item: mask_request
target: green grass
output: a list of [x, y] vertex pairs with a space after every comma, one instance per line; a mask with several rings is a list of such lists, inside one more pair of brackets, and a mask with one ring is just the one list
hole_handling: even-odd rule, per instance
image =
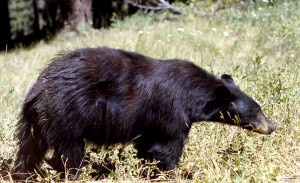
[[[228, 73], [232, 75], [236, 83], [247, 93], [254, 97], [262, 107], [266, 114], [277, 126], [276, 132], [269, 136], [257, 134], [235, 127], [205, 122], [193, 124], [189, 138], [189, 142], [181, 159], [180, 167], [174, 170], [173, 176], [161, 175], [158, 180], [185, 182], [273, 182], [300, 181], [300, 89], [299, 65], [300, 51], [300, 4], [296, 1], [286, 1], [275, 3], [273, 7], [262, 3], [256, 6], [250, 5], [246, 8], [233, 6], [232, 8], [222, 9], [211, 16], [210, 12], [217, 8], [213, 5], [202, 2], [197, 3], [193, 1], [192, 5], [185, 7], [185, 13], [179, 17], [165, 13], [145, 17], [138, 15], [127, 18], [122, 22], [116, 22], [110, 30], [92, 30], [88, 28], [80, 29], [77, 34], [62, 31], [53, 41], [46, 43], [42, 41], [29, 49], [22, 49], [0, 54], [0, 170], [7, 166], [11, 168], [16, 148], [16, 142], [14, 138], [15, 127], [23, 98], [28, 90], [33, 84], [37, 76], [55, 54], [61, 50], [71, 50], [82, 47], [89, 47], [106, 46], [140, 52], [155, 58], [179, 58], [192, 61], [211, 72], [219, 76], [224, 73]], [[135, 158], [135, 152], [132, 147], [128, 146], [120, 153], [117, 147], [96, 153], [92, 153], [91, 162], [113, 162], [117, 169], [106, 176], [102, 181], [120, 182], [125, 181], [142, 181], [138, 174], [151, 172], [154, 166], [142, 166], [140, 161]], [[93, 181], [87, 173], [94, 171], [89, 165], [82, 175], [80, 180]], [[47, 180], [57, 180], [57, 174], [49, 170]], [[10, 180], [6, 173], [2, 173], [0, 180]]]

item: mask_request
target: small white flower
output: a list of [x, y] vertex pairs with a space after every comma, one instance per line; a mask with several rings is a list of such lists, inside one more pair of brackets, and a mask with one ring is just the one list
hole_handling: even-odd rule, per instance
[[216, 32], [218, 30], [216, 28], [212, 28], [212, 30]]
[[184, 32], [184, 28], [178, 28], [176, 29], [180, 32]]
[[142, 31], [138, 31], [138, 34], [143, 34], [145, 32]]
[[191, 34], [189, 35], [195, 36], [198, 34], [194, 31], [193, 31], [189, 33]]
[[224, 31], [224, 33], [223, 31], [224, 37], [228, 37], [229, 35], [229, 33]]
[[203, 32], [199, 31], [196, 32], [200, 35], [203, 35]]

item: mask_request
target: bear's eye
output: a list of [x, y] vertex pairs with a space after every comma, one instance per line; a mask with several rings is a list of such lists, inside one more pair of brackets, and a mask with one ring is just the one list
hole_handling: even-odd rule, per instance
[[255, 115], [258, 115], [261, 111], [261, 109], [259, 108], [255, 111]]

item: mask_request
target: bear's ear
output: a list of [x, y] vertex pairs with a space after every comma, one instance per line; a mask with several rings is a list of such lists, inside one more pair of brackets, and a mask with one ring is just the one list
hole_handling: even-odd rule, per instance
[[221, 79], [229, 83], [234, 83], [234, 81], [231, 76], [227, 74], [223, 74], [221, 77]]
[[217, 99], [225, 102], [232, 102], [235, 98], [234, 94], [223, 84], [220, 84], [216, 86], [216, 95]]
[[225, 84], [217, 84], [215, 88], [215, 95], [212, 100], [207, 103], [204, 109], [204, 112], [205, 114], [209, 114], [213, 113], [214, 110], [219, 109], [223, 107], [227, 107], [230, 102], [234, 102], [235, 98], [236, 98], [234, 94], [229, 90]]

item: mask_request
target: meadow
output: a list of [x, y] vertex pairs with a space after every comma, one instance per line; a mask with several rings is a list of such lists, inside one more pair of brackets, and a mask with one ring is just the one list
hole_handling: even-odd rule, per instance
[[[192, 127], [186, 147], [180, 162], [180, 167], [170, 174], [162, 174], [154, 179], [158, 181], [189, 182], [300, 182], [300, 78], [298, 73], [300, 69], [300, 5], [299, 1], [277, 1], [272, 5], [262, 2], [255, 4], [232, 5], [219, 8], [209, 1], [194, 1], [188, 6], [183, 6], [184, 11], [183, 15], [174, 15], [164, 12], [151, 15], [145, 15], [139, 14], [126, 18], [122, 21], [116, 21], [110, 29], [94, 30], [88, 27], [80, 27], [77, 32], [63, 31], [53, 40], [49, 42], [42, 41], [28, 48], [19, 48], [14, 51], [0, 52], [0, 181], [10, 181], [10, 175], [17, 146], [15, 136], [15, 126], [23, 99], [41, 71], [60, 50], [72, 50], [83, 47], [96, 47], [105, 46], [139, 52], [149, 56], [161, 59], [177, 58], [189, 60], [218, 76], [224, 73], [230, 74], [240, 88], [253, 97], [262, 107], [266, 114], [277, 126], [276, 132], [270, 135], [262, 135], [236, 127], [206, 122], [195, 123]], [[114, 168], [106, 167], [108, 173], [96, 180], [106, 182], [131, 182], [148, 181], [155, 164], [144, 166], [135, 156], [135, 150], [129, 145], [124, 148], [114, 147], [98, 152], [88, 152], [90, 165], [84, 168], [80, 178], [81, 181], [96, 181], [95, 177], [89, 175], [97, 171], [92, 167], [92, 163], [112, 162]], [[48, 168], [45, 177], [38, 177], [38, 180], [51, 181], [58, 181], [58, 173]], [[149, 176], [139, 176], [146, 173]]]

